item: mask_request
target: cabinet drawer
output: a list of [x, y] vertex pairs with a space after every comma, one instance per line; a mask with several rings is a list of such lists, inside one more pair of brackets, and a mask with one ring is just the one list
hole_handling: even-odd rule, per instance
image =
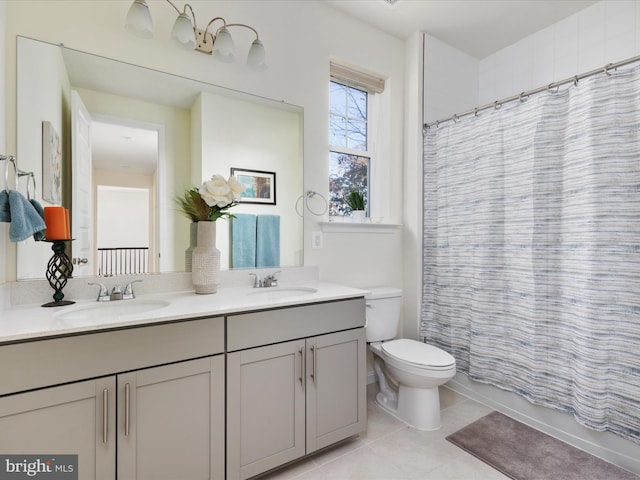
[[365, 304], [364, 297], [346, 300], [271, 310], [252, 313], [227, 316], [227, 351], [232, 351], [280, 342], [364, 326], [365, 322]]
[[90, 378], [194, 358], [224, 353], [224, 317], [216, 317], [140, 327], [20, 343], [0, 347], [0, 395]]

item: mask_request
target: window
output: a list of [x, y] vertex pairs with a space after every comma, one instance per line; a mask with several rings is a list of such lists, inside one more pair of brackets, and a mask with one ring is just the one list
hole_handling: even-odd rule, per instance
[[384, 90], [384, 79], [331, 62], [330, 66], [329, 145], [329, 216], [345, 216], [351, 214], [351, 209], [344, 200], [352, 189], [362, 193], [365, 200], [366, 214], [370, 217], [371, 175], [373, 158], [371, 146], [371, 96]]
[[330, 123], [329, 127], [330, 143], [329, 178], [329, 215], [334, 216], [344, 216], [350, 214], [350, 209], [344, 200], [351, 190], [357, 190], [364, 194], [365, 202], [368, 208], [369, 186], [370, 158], [368, 151], [368, 92], [332, 81], [330, 81]]

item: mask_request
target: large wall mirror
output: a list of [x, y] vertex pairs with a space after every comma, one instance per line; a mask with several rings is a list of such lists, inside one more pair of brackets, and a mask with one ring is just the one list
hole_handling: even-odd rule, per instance
[[[296, 210], [296, 201], [303, 193], [303, 111], [299, 107], [31, 39], [17, 37], [17, 154], [20, 169], [35, 172], [37, 188], [36, 198], [43, 206], [57, 204], [55, 188], [59, 188], [61, 203], [70, 209], [73, 238], [71, 256], [74, 260], [74, 276], [137, 273], [117, 259], [105, 266], [103, 257], [116, 251], [141, 247], [147, 256], [146, 273], [185, 271], [185, 253], [190, 243], [190, 221], [180, 215], [174, 197], [218, 173], [228, 178], [232, 169], [246, 173], [248, 179], [265, 177], [272, 183], [268, 199], [247, 200], [233, 208], [232, 212], [276, 216], [280, 223], [280, 267], [301, 266], [303, 262], [303, 222]], [[18, 244], [17, 276], [19, 280], [44, 277], [46, 266], [51, 255], [50, 244], [29, 239]], [[217, 245], [222, 254], [222, 268], [233, 268], [231, 232], [227, 220], [217, 221]], [[59, 162], [53, 158], [59, 148]]]

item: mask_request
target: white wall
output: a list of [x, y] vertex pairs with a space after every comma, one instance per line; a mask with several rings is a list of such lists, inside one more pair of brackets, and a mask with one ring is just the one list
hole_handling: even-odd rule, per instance
[[[232, 213], [246, 213], [276, 215], [280, 216], [280, 264], [284, 266], [300, 265], [302, 261], [300, 247], [302, 240], [301, 222], [295, 211], [295, 203], [303, 189], [295, 187], [303, 177], [303, 169], [300, 160], [302, 153], [301, 134], [302, 122], [300, 111], [287, 108], [281, 108], [210, 93], [202, 92], [199, 107], [202, 111], [200, 161], [192, 175], [197, 175], [198, 181], [193, 184], [198, 186], [213, 175], [218, 174], [228, 178], [231, 167], [262, 171], [271, 171], [275, 173], [275, 183], [276, 205], [241, 204], [232, 208]], [[216, 233], [216, 246], [221, 250], [221, 266], [226, 269], [230, 264], [230, 252], [229, 221], [218, 222]]]
[[[30, 107], [22, 109], [17, 117], [17, 128], [21, 138], [17, 143], [20, 148], [16, 146], [10, 148], [16, 155], [18, 167], [23, 171], [34, 172], [37, 188], [36, 198], [44, 207], [53, 203], [43, 201], [42, 195], [44, 182], [42, 163], [42, 121], [49, 121], [59, 136], [63, 152], [68, 145], [69, 132], [66, 123], [70, 101], [70, 89], [69, 80], [60, 51], [57, 47], [42, 43], [33, 43], [21, 42], [19, 46], [21, 54], [28, 58], [38, 59], [30, 64], [21, 64], [17, 72], [17, 78], [24, 86], [20, 91], [19, 103]], [[44, 242], [35, 242], [31, 237], [17, 244], [17, 257], [20, 263], [20, 279], [44, 278], [46, 266], [51, 256], [51, 245]], [[62, 166], [63, 176], [68, 164], [65, 160], [68, 156], [63, 155]], [[18, 190], [26, 195], [26, 185], [22, 181]]]
[[[478, 65], [477, 86], [470, 85], [457, 92], [465, 101], [461, 102], [438, 88], [448, 88], [437, 67], [447, 70], [447, 61], [456, 62], [465, 56], [459, 52], [447, 52], [448, 48], [428, 38], [426, 42], [425, 65], [425, 121], [429, 122], [535, 88], [601, 67], [640, 54], [640, 1], [620, 1], [609, 0], [599, 2], [480, 61]], [[518, 396], [490, 386], [471, 381], [464, 375], [458, 374], [450, 384], [453, 388], [568, 442], [640, 474], [640, 446], [615, 435], [584, 429], [569, 416], [550, 409], [535, 406]], [[429, 48], [437, 48], [435, 58], [439, 60], [435, 66], [429, 62]], [[476, 100], [469, 104], [474, 95]]]
[[[8, 272], [11, 267], [15, 271], [15, 265], [9, 267], [8, 262], [7, 252], [9, 244], [8, 234], [9, 228], [9, 224], [5, 223], [0, 223], [0, 284], [6, 283], [8, 276]], [[5, 93], [6, 89], [5, 80], [5, 49], [0, 48], [0, 111], [5, 111]], [[6, 121], [5, 116], [0, 115], [0, 153], [5, 155], [9, 153], [6, 149]], [[5, 36], [6, 8], [6, 1], [0, 0], [0, 39], [4, 40]], [[4, 303], [2, 293], [0, 290], [0, 305]]]
[[[299, 105], [304, 108], [304, 168], [305, 190], [314, 190], [328, 197], [328, 75], [330, 58], [336, 58], [389, 78], [388, 153], [379, 161], [390, 162], [389, 190], [383, 193], [393, 215], [402, 218], [403, 108], [403, 42], [352, 19], [319, 1], [294, 2], [286, 0], [262, 1], [190, 1], [200, 20], [224, 15], [229, 21], [247, 23], [257, 28], [267, 51], [268, 71], [259, 73], [249, 72], [242, 62], [221, 64], [200, 53], [177, 50], [170, 44], [169, 35], [174, 18], [174, 10], [163, 2], [150, 2], [156, 34], [153, 40], [144, 40], [128, 35], [123, 26], [130, 1], [47, 1], [23, 0], [19, 2], [7, 2], [7, 94], [15, 95], [15, 86], [11, 79], [15, 70], [15, 38], [18, 34], [156, 69]], [[305, 265], [317, 265], [322, 278], [356, 286], [393, 285], [402, 287], [402, 235], [400, 231], [391, 235], [325, 234], [324, 248], [317, 250], [310, 249], [311, 231], [319, 229], [318, 222], [327, 218], [305, 217]], [[15, 105], [6, 105], [8, 148], [15, 146]], [[252, 38], [241, 30], [232, 32], [239, 56], [247, 51]], [[15, 279], [15, 267], [8, 267], [7, 280]], [[9, 245], [10, 258], [15, 251]]]

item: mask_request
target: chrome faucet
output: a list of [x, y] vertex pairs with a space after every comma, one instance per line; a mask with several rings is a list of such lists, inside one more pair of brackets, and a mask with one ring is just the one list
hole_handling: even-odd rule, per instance
[[134, 280], [126, 285], [123, 293], [122, 287], [118, 284], [114, 285], [112, 289], [111, 293], [109, 293], [105, 285], [101, 283], [93, 283], [89, 282], [88, 285], [95, 285], [100, 287], [97, 299], [98, 302], [117, 301], [121, 300], [134, 299], [135, 295], [133, 289], [133, 283], [140, 282], [143, 280]]
[[261, 288], [274, 287], [278, 286], [277, 274], [281, 273], [281, 271], [277, 271], [273, 273], [268, 275], [261, 279], [258, 273], [248, 273], [256, 278], [254, 278], [253, 288]]
[[116, 301], [121, 300], [123, 299], [123, 295], [121, 286], [117, 283], [113, 288], [111, 293], [110, 296], [110, 301]]
[[274, 287], [278, 286], [278, 282], [277, 275], [282, 272], [281, 271], [277, 271], [267, 276], [266, 275], [263, 281], [263, 286], [266, 287]]

